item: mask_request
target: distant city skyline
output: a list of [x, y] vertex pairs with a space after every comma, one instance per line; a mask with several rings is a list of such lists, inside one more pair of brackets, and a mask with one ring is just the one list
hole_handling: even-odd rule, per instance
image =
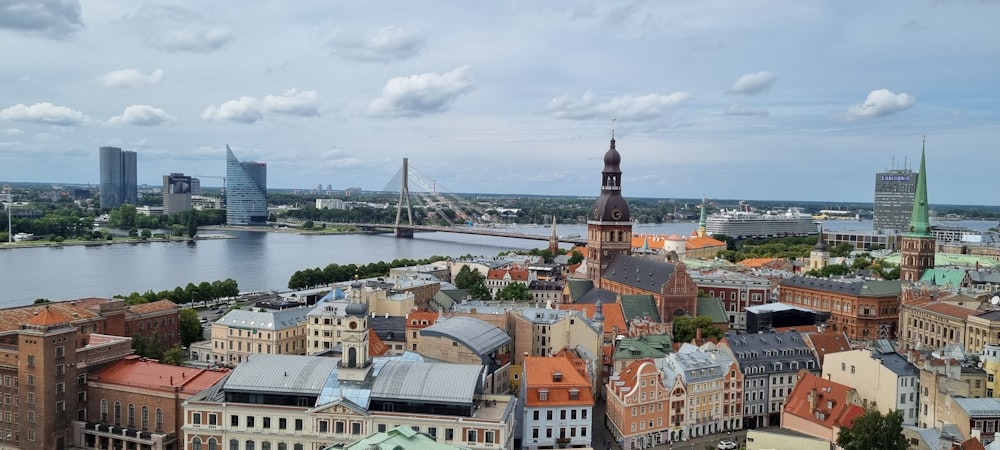
[[0, 19], [0, 52], [16, 63], [0, 67], [0, 86], [6, 94], [0, 105], [0, 181], [99, 184], [95, 147], [111, 146], [138, 153], [138, 183], [155, 186], [170, 172], [223, 177], [227, 143], [242, 159], [266, 162], [271, 188], [310, 189], [318, 184], [380, 190], [401, 166], [402, 157], [446, 191], [597, 197], [602, 156], [607, 148], [614, 117], [626, 197], [872, 202], [874, 173], [916, 164], [925, 134], [930, 204], [996, 205], [993, 168], [999, 167], [1000, 93], [994, 82], [1000, 69], [999, 1], [769, 2], [722, 0], [699, 2], [497, 2], [491, 3], [303, 2], [257, 5], [228, 1], [208, 3], [44, 2], [13, 0]]

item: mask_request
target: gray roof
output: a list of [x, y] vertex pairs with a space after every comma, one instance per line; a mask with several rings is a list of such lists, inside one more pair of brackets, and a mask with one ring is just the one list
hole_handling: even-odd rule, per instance
[[668, 282], [675, 270], [675, 264], [623, 254], [618, 254], [609, 264], [601, 276], [605, 279], [646, 291], [661, 292], [662, 286]]
[[340, 359], [299, 355], [255, 354], [235, 368], [224, 384], [223, 389], [227, 391], [264, 392], [292, 394], [319, 395], [330, 375], [336, 371]]
[[720, 349], [713, 349], [705, 350], [691, 344], [686, 343], [681, 346], [677, 353], [672, 353], [661, 359], [655, 360], [664, 376], [664, 380], [668, 383], [672, 383], [676, 376], [681, 376], [685, 384], [721, 379], [726, 376], [729, 366], [733, 361], [727, 352]]
[[[764, 371], [759, 374], [764, 375], [775, 373], [794, 372], [800, 369], [808, 369], [807, 361], [812, 361], [814, 370], [819, 368], [816, 358], [798, 331], [788, 331], [776, 333], [739, 334], [730, 330], [725, 338], [730, 350], [739, 363], [741, 369], [751, 366], [762, 367]], [[797, 362], [796, 367], [792, 366], [791, 362]]]
[[901, 291], [901, 282], [897, 280], [868, 280], [857, 278], [822, 278], [803, 276], [796, 276], [780, 281], [781, 286], [791, 286], [828, 292], [838, 293], [864, 297], [879, 297], [898, 296]]
[[467, 404], [471, 404], [476, 393], [483, 366], [476, 365], [399, 361], [389, 361], [382, 368], [371, 389], [371, 399], [382, 399], [422, 401]]
[[965, 398], [955, 397], [953, 399], [954, 403], [964, 410], [968, 414], [970, 418], [995, 418], [1000, 417], [1000, 398]]
[[447, 337], [466, 346], [481, 356], [486, 355], [500, 347], [509, 343], [512, 339], [505, 331], [485, 321], [469, 317], [459, 316], [437, 320], [435, 324], [420, 330], [421, 336], [430, 336]]
[[751, 306], [745, 308], [745, 312], [751, 312], [756, 314], [792, 310], [796, 310], [810, 312], [815, 312], [814, 310], [784, 303], [767, 303], [767, 304]]
[[225, 325], [234, 328], [276, 330], [281, 330], [294, 327], [306, 321], [308, 313], [312, 311], [313, 307], [300, 307], [280, 310], [265, 310], [261, 312], [251, 310], [239, 309], [231, 310], [214, 323]]
[[406, 317], [402, 316], [373, 316], [368, 318], [368, 327], [376, 332], [380, 339], [384, 341], [406, 341]]
[[579, 304], [596, 304], [599, 300], [604, 304], [613, 303], [617, 303], [617, 294], [611, 291], [600, 288], [592, 288], [580, 297], [576, 299], [572, 303]]
[[918, 368], [911, 363], [905, 358], [897, 353], [876, 353], [872, 355], [872, 357], [881, 361], [881, 364], [898, 376], [919, 376], [920, 372]]

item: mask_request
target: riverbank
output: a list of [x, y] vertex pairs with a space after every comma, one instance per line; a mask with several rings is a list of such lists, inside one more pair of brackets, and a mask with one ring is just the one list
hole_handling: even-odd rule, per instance
[[217, 225], [202, 226], [198, 230], [229, 231], [251, 232], [264, 233], [276, 233], [306, 235], [336, 235], [361, 234], [366, 232], [354, 227], [344, 227], [340, 225], [326, 228], [315, 228], [307, 230], [291, 227], [255, 226], [239, 226]]
[[197, 235], [193, 239], [185, 237], [151, 238], [146, 239], [136, 238], [116, 238], [112, 240], [95, 240], [91, 241], [81, 240], [68, 240], [60, 242], [45, 240], [22, 241], [9, 243], [0, 243], [0, 250], [16, 249], [23, 248], [53, 248], [82, 246], [93, 247], [101, 247], [125, 244], [132, 244], [130, 245], [164, 242], [180, 242], [204, 240], [229, 239], [234, 239], [237, 237], [223, 234], [207, 234], [205, 235]]

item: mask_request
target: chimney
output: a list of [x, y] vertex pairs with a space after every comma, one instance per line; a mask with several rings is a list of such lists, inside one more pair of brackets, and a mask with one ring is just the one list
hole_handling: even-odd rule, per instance
[[702, 339], [702, 332], [701, 328], [697, 328], [696, 331], [696, 339], [699, 343]]
[[813, 388], [809, 390], [808, 398], [810, 409], [810, 413], [814, 413], [816, 411], [817, 399], [817, 389]]

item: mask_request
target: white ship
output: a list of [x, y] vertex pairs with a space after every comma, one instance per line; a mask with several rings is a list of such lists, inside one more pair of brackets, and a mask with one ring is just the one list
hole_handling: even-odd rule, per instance
[[706, 220], [706, 231], [711, 235], [720, 234], [737, 238], [798, 236], [816, 234], [818, 230], [815, 220], [809, 215], [801, 212], [799, 208], [793, 207], [784, 212], [755, 212], [746, 201], [741, 201], [738, 209], [724, 210], [708, 216]]

